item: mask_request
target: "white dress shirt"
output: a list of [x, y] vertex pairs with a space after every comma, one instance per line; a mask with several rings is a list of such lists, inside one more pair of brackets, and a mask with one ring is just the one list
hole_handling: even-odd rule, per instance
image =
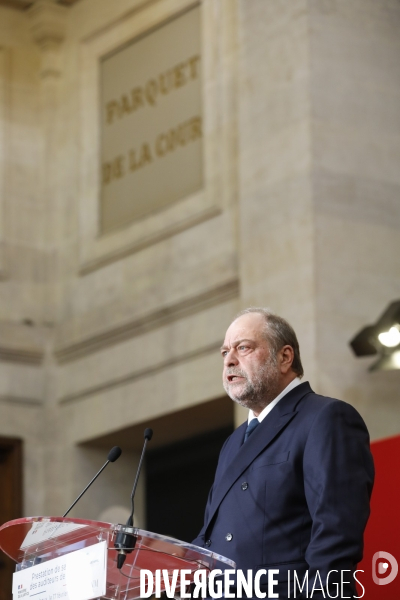
[[296, 387], [301, 383], [301, 378], [297, 377], [289, 383], [279, 395], [262, 410], [260, 414], [256, 417], [250, 408], [248, 418], [248, 424], [252, 419], [257, 418], [260, 423], [281, 399], [290, 391]]

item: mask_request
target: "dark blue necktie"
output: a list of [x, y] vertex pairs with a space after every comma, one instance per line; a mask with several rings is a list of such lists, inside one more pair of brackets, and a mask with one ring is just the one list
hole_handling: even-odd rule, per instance
[[246, 442], [248, 438], [251, 434], [256, 428], [260, 423], [257, 418], [253, 418], [248, 425], [246, 429], [244, 438], [244, 442]]

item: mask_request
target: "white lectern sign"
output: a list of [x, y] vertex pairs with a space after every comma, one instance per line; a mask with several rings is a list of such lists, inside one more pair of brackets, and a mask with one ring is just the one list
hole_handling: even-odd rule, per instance
[[91, 600], [106, 595], [106, 576], [107, 542], [103, 542], [80, 549], [65, 555], [17, 572], [13, 576], [13, 600], [20, 600], [33, 598], [43, 600]]
[[73, 523], [62, 523], [43, 520], [32, 524], [32, 526], [22, 543], [20, 548], [23, 550], [31, 546], [39, 544], [46, 540], [59, 537], [81, 528], [85, 526]]

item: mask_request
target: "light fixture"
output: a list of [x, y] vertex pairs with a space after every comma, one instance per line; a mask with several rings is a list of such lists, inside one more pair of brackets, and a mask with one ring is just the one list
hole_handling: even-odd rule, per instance
[[382, 332], [378, 335], [378, 339], [381, 344], [389, 348], [394, 348], [400, 344], [400, 331], [398, 325], [390, 327], [389, 331]]
[[374, 325], [369, 325], [364, 328], [349, 342], [356, 356], [360, 357], [365, 356], [379, 355], [378, 359], [369, 369], [370, 371], [377, 370], [389, 370], [400, 369], [400, 299], [390, 304]]

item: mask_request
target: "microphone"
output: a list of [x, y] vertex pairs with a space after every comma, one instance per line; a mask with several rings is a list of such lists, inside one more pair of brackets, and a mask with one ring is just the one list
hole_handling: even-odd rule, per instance
[[110, 462], [115, 462], [121, 455], [122, 451], [120, 447], [116, 446], [110, 450], [107, 459], [105, 463], [81, 493], [76, 499], [66, 512], [64, 513], [63, 518], [69, 513], [76, 504], [98, 477]]
[[[135, 547], [137, 537], [132, 533], [121, 532], [117, 534], [115, 541], [114, 546], [118, 551], [117, 560], [117, 568], [121, 570], [126, 558], [126, 554], [130, 554]], [[135, 494], [147, 444], [151, 439], [154, 431], [150, 428], [146, 428], [144, 432], [144, 443], [132, 491], [131, 496], [131, 513], [126, 523], [125, 527], [133, 528], [134, 500], [134, 496]]]

